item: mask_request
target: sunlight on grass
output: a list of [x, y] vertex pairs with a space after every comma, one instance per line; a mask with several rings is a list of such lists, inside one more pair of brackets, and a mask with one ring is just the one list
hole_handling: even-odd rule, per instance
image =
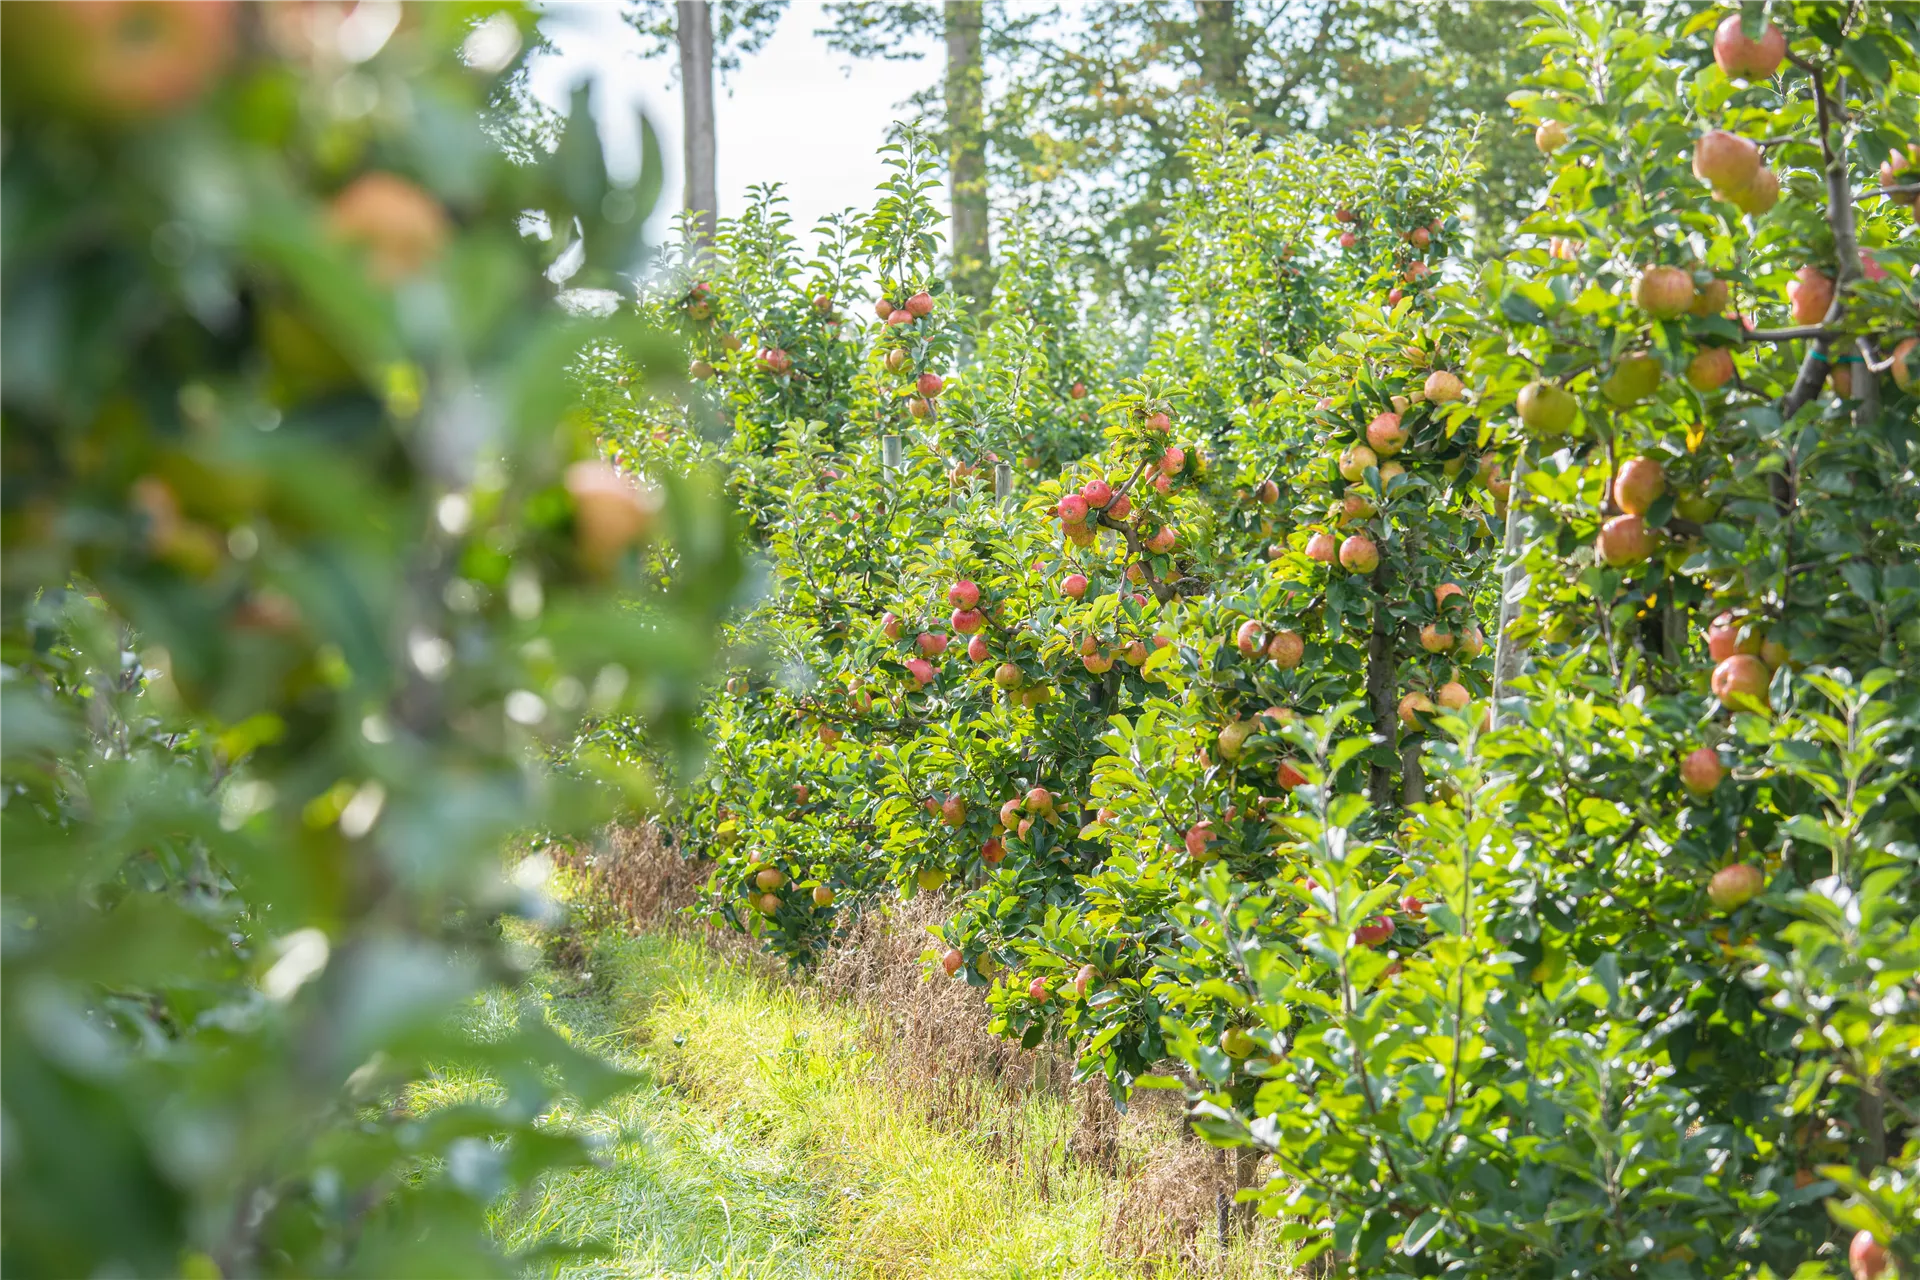
[[[591, 939], [591, 982], [541, 968], [535, 994], [570, 1039], [640, 1077], [640, 1086], [594, 1113], [555, 1112], [551, 1121], [597, 1135], [606, 1142], [602, 1166], [551, 1176], [529, 1196], [495, 1211], [495, 1231], [516, 1251], [599, 1241], [600, 1256], [543, 1264], [540, 1273], [575, 1280], [603, 1277], [1043, 1277], [1082, 1280], [1140, 1274], [1102, 1255], [1102, 1228], [1118, 1184], [1066, 1157], [1074, 1117], [1065, 1100], [1044, 1096], [1014, 1101], [980, 1085], [979, 1124], [961, 1134], [930, 1124], [917, 1104], [882, 1087], [856, 1016], [759, 977], [687, 937], [600, 935]], [[445, 1077], [422, 1087], [418, 1105], [459, 1102], [485, 1082]]]

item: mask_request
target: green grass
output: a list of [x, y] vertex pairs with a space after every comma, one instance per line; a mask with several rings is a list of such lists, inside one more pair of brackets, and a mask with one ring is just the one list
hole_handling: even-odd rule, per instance
[[[604, 1255], [554, 1266], [541, 1274], [578, 1280], [594, 1277], [913, 1277], [1090, 1280], [1138, 1273], [1101, 1253], [1102, 1221], [1121, 1187], [1064, 1156], [1073, 1115], [1058, 1098], [1011, 1099], [982, 1089], [977, 1122], [958, 1133], [926, 1119], [929, 1108], [901, 1099], [878, 1079], [856, 1015], [765, 979], [684, 936], [607, 934], [591, 939], [590, 982], [543, 967], [534, 984], [554, 1023], [576, 1042], [638, 1076], [638, 1086], [598, 1111], [554, 1116], [603, 1140], [603, 1166], [549, 1177], [528, 1196], [495, 1211], [495, 1231], [509, 1250], [600, 1241]], [[448, 1078], [418, 1092], [416, 1104], [428, 1108], [485, 1085]], [[502, 995], [492, 1016], [506, 1018], [517, 997]]]

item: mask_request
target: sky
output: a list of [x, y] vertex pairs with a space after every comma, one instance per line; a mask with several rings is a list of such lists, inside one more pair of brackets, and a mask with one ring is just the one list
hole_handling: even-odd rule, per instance
[[[932, 41], [919, 61], [853, 61], [830, 51], [813, 30], [826, 23], [818, 0], [793, 0], [767, 44], [717, 87], [716, 107], [718, 200], [722, 217], [740, 212], [747, 187], [770, 181], [782, 185], [801, 241], [821, 214], [869, 204], [886, 171], [877, 153], [907, 97], [938, 81], [943, 68]], [[648, 229], [657, 243], [682, 204], [682, 108], [671, 55], [645, 60], [643, 39], [622, 21], [619, 3], [546, 3], [541, 24], [555, 49], [533, 56], [530, 87], [541, 100], [564, 111], [574, 85], [591, 79], [595, 112], [615, 177], [636, 173], [639, 154], [635, 107], [653, 123], [665, 160], [663, 196]]]

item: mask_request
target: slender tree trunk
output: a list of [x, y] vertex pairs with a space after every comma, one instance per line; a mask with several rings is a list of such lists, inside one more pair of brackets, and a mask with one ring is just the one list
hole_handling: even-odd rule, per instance
[[983, 0], [947, 0], [944, 7], [947, 58], [945, 100], [949, 141], [952, 217], [952, 284], [976, 313], [987, 304], [992, 289], [984, 105], [984, 68], [982, 58]]
[[1238, 29], [1237, 0], [1196, 0], [1196, 33], [1199, 46], [1198, 59], [1201, 76], [1205, 85], [1224, 101], [1239, 102], [1246, 98], [1245, 65], [1247, 49]]
[[[1375, 733], [1391, 746], [1396, 740], [1398, 725], [1397, 690], [1397, 632], [1399, 624], [1390, 611], [1389, 602], [1394, 590], [1394, 576], [1390, 567], [1383, 562], [1377, 572], [1373, 585], [1380, 598], [1375, 606], [1368, 646], [1368, 662], [1366, 674], [1366, 702]], [[1385, 809], [1394, 804], [1393, 769], [1386, 765], [1372, 764], [1369, 771], [1369, 795], [1375, 805]]]
[[685, 209], [697, 215], [696, 226], [700, 243], [710, 243], [717, 230], [716, 135], [714, 116], [712, 27], [709, 6], [704, 0], [677, 0], [676, 29], [685, 118], [684, 139], [684, 173]]

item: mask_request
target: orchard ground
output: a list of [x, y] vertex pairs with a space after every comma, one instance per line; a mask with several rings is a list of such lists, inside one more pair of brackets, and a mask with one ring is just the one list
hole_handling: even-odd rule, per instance
[[[1175, 1112], [1146, 1098], [1124, 1123], [1087, 1090], [1065, 1087], [1060, 1056], [1026, 1054], [1014, 1070], [981, 1071], [961, 1044], [949, 1046], [960, 1070], [932, 1070], [880, 1012], [818, 981], [796, 980], [722, 936], [686, 928], [671, 909], [655, 909], [645, 924], [594, 903], [606, 887], [562, 872], [559, 893], [580, 904], [576, 927], [516, 932], [534, 972], [525, 990], [492, 992], [474, 1017], [481, 1034], [509, 1027], [529, 999], [575, 1045], [634, 1077], [633, 1087], [598, 1109], [558, 1108], [547, 1121], [591, 1134], [603, 1158], [597, 1167], [549, 1176], [531, 1195], [500, 1205], [491, 1219], [503, 1248], [560, 1251], [534, 1273], [565, 1277], [715, 1275], [730, 1277], [1055, 1277], [1076, 1280], [1143, 1275], [1290, 1276], [1283, 1251], [1260, 1232], [1219, 1248], [1216, 1211], [1223, 1170], [1212, 1152], [1185, 1134]], [[869, 984], [876, 950], [895, 971], [880, 980], [892, 988], [925, 983], [916, 928], [904, 921], [894, 945], [862, 948]], [[483, 1078], [450, 1072], [416, 1090], [412, 1104], [424, 1112], [470, 1099], [491, 1087]], [[626, 858], [647, 859], [647, 844], [626, 839]], [[952, 1038], [979, 1034], [965, 1023], [949, 1023]], [[598, 1246], [577, 1259], [563, 1256], [569, 1246]]]

